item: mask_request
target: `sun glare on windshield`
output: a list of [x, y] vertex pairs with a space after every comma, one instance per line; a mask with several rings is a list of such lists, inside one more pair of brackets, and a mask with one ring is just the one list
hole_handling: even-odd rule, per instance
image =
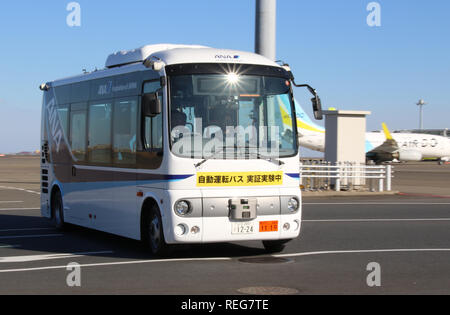
[[228, 74], [227, 75], [227, 82], [230, 84], [234, 85], [238, 83], [239, 81], [239, 75], [235, 73], [230, 73]]

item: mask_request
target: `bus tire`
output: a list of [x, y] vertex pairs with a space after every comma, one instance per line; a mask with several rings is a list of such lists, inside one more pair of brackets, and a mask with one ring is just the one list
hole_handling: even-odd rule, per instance
[[61, 193], [58, 189], [54, 191], [54, 196], [52, 199], [52, 219], [53, 223], [58, 230], [63, 230], [65, 227], [63, 206], [63, 202], [61, 194]]
[[148, 249], [150, 249], [151, 253], [156, 256], [160, 256], [164, 257], [170, 254], [170, 247], [165, 241], [164, 235], [162, 218], [159, 209], [156, 205], [153, 205], [145, 219], [144, 224], [144, 241]]
[[282, 252], [285, 248], [286, 244], [292, 240], [276, 240], [274, 241], [264, 241], [262, 242], [266, 252], [271, 253], [277, 253]]

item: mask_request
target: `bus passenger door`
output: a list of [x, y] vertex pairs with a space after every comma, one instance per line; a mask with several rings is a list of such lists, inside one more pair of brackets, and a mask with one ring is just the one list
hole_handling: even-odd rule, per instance
[[110, 222], [112, 217], [111, 208], [113, 204], [113, 190], [115, 186], [112, 168], [112, 130], [113, 100], [100, 100], [102, 101], [90, 102], [88, 110], [88, 147], [87, 154], [88, 168], [82, 168], [76, 176], [80, 176], [83, 182], [81, 186], [80, 196], [82, 196], [84, 205], [82, 212], [85, 217], [90, 221], [89, 225], [99, 230], [110, 231]]
[[83, 197], [82, 193], [84, 184], [76, 165], [86, 163], [86, 154], [87, 142], [86, 138], [87, 118], [87, 104], [83, 103], [78, 104], [72, 104], [71, 107], [69, 129], [69, 139], [73, 161], [69, 167], [69, 181], [64, 188], [64, 196], [65, 218], [66, 222], [85, 225], [83, 223], [87, 219], [83, 214]]
[[113, 232], [125, 236], [136, 239], [140, 237], [139, 230], [140, 224], [137, 206], [136, 176], [136, 163], [138, 119], [138, 97], [128, 97], [115, 100], [113, 110], [113, 163], [115, 170], [113, 173], [113, 179], [112, 198], [110, 223]]

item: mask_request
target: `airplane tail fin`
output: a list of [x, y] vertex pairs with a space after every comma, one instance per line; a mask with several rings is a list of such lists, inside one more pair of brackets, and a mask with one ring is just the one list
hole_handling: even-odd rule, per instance
[[393, 140], [393, 138], [386, 124], [387, 123], [382, 123], [383, 130], [385, 134], [387, 140]]
[[398, 150], [399, 148], [397, 141], [393, 138], [391, 133], [388, 128], [386, 123], [382, 123], [383, 130], [385, 135], [386, 139], [385, 143], [382, 145], [387, 145], [391, 147], [392, 150]]
[[297, 121], [297, 125], [299, 133], [302, 134], [302, 131], [306, 130], [307, 131], [319, 133], [325, 133], [325, 128], [321, 126], [318, 125], [312, 121], [303, 109], [300, 104], [296, 99], [295, 101], [295, 108]]

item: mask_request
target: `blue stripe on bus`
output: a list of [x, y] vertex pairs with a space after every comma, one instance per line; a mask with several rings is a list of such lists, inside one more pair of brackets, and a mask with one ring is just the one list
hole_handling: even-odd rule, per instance
[[177, 180], [182, 180], [187, 179], [195, 175], [166, 175], [166, 180], [172, 181]]

